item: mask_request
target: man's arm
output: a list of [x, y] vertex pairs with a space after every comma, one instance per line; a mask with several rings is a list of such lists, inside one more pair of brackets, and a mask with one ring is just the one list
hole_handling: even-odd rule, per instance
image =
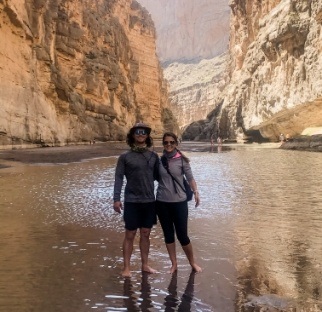
[[113, 197], [114, 203], [113, 208], [114, 206], [114, 210], [120, 213], [122, 208], [121, 197], [121, 193], [122, 189], [125, 170], [124, 156], [122, 155], [121, 155], [118, 160], [115, 172], [114, 191]]

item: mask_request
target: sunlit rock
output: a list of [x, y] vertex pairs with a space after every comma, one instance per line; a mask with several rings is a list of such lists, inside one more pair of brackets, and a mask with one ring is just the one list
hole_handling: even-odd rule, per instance
[[163, 112], [167, 107], [167, 90], [156, 53], [154, 24], [146, 11], [137, 2], [128, 0], [68, 1], [46, 0], [26, 1], [0, 1], [0, 135], [0, 145], [45, 143], [51, 145], [62, 145], [72, 142], [85, 142], [93, 139], [102, 140], [123, 140], [127, 131], [134, 122], [140, 120], [153, 125], [153, 135], [160, 135], [164, 129], [162, 118]]

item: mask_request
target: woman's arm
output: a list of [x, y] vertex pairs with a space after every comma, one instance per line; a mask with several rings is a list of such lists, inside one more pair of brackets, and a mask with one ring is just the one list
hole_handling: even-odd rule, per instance
[[193, 191], [195, 200], [195, 207], [198, 207], [200, 203], [200, 199], [199, 194], [197, 187], [196, 181], [193, 179], [189, 181], [188, 181], [190, 186]]

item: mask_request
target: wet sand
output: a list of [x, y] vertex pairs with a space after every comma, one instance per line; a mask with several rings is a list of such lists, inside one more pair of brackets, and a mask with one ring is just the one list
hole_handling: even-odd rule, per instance
[[[19, 162], [27, 164], [44, 163], [68, 163], [77, 162], [88, 159], [100, 158], [104, 157], [117, 156], [129, 149], [128, 145], [124, 142], [100, 142], [90, 145], [72, 145], [57, 147], [24, 148], [7, 150], [0, 150], [0, 168], [7, 167], [8, 165], [1, 162], [1, 160], [8, 162]], [[158, 153], [162, 151], [161, 141], [154, 141], [154, 150]]]
[[50, 147], [38, 148], [22, 149], [0, 150], [0, 160], [9, 161], [20, 162], [28, 164], [35, 163], [65, 163], [78, 162], [83, 160], [104, 157], [115, 156], [120, 154], [124, 151], [128, 149], [128, 147], [125, 142], [110, 142], [106, 143], [98, 143], [91, 145], [72, 145], [60, 147]]
[[[180, 263], [178, 275], [173, 278], [168, 274], [169, 260], [163, 241], [161, 229], [158, 225], [151, 234], [150, 264], [160, 273], [147, 276], [141, 273], [138, 244], [133, 255], [133, 277], [129, 280], [120, 278], [122, 264], [121, 239], [123, 235], [123, 221], [112, 209], [113, 175], [114, 157], [81, 163], [76, 163], [82, 160], [118, 155], [129, 148], [124, 142], [109, 142], [92, 145], [57, 147], [0, 151], [0, 164], [13, 166], [12, 170], [2, 170], [0, 182], [0, 226], [4, 247], [1, 256], [0, 288], [3, 294], [0, 299], [0, 307], [5, 307], [5, 311], [88, 311], [94, 308], [98, 311], [114, 311], [119, 310], [136, 311], [140, 309], [153, 311], [172, 310], [213, 312], [252, 311], [291, 311], [295, 304], [286, 300], [293, 299], [300, 305], [299, 311], [315, 311], [312, 306], [319, 303], [320, 260], [321, 222], [319, 211], [321, 178], [315, 174], [321, 167], [319, 157], [310, 153], [300, 153], [293, 159], [287, 151], [269, 151], [279, 147], [278, 144], [224, 144], [219, 156], [218, 146], [211, 147], [209, 142], [184, 142], [179, 146], [191, 159], [202, 197], [202, 205], [196, 209], [191, 206], [189, 226], [198, 263], [204, 269], [203, 273], [190, 276], [190, 268], [180, 247], [177, 252]], [[38, 164], [57, 162], [58, 166], [38, 166]], [[161, 152], [162, 148], [159, 141], [154, 150]], [[262, 149], [253, 153], [248, 149]], [[290, 308], [277, 309], [277, 305]], [[70, 161], [69, 165], [59, 165]], [[306, 245], [312, 251], [307, 252]]]
[[[99, 142], [91, 145], [71, 145], [59, 147], [21, 148], [6, 150], [0, 150], [0, 169], [13, 166], [18, 162], [26, 164], [48, 163], [53, 164], [79, 162], [83, 160], [113, 156], [117, 156], [126, 151], [130, 147], [124, 142]], [[217, 145], [211, 146], [204, 142], [191, 142], [187, 141], [180, 144], [180, 149], [184, 151], [202, 151], [217, 152]], [[250, 145], [240, 144], [227, 144], [222, 145], [221, 149], [226, 150], [243, 147], [250, 147]], [[252, 144], [253, 147], [260, 148], [278, 148], [280, 144], [269, 143], [265, 144]], [[154, 150], [158, 153], [162, 153], [162, 148], [161, 141], [154, 140]]]

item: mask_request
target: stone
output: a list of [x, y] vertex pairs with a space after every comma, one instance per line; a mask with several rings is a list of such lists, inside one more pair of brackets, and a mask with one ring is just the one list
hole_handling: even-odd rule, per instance
[[[50, 145], [64, 145], [71, 142], [75, 143], [93, 139], [102, 140], [116, 140], [125, 139], [126, 132], [136, 121], [141, 120], [153, 126], [153, 135], [160, 137], [165, 128], [162, 120], [163, 111], [169, 107], [166, 85], [160, 64], [156, 54], [156, 41], [154, 24], [146, 10], [129, 0], [69, 1], [48, 0], [26, 1], [0, 1], [0, 122], [0, 146], [11, 144], [35, 144], [41, 140]], [[175, 126], [175, 118], [171, 122]]]

